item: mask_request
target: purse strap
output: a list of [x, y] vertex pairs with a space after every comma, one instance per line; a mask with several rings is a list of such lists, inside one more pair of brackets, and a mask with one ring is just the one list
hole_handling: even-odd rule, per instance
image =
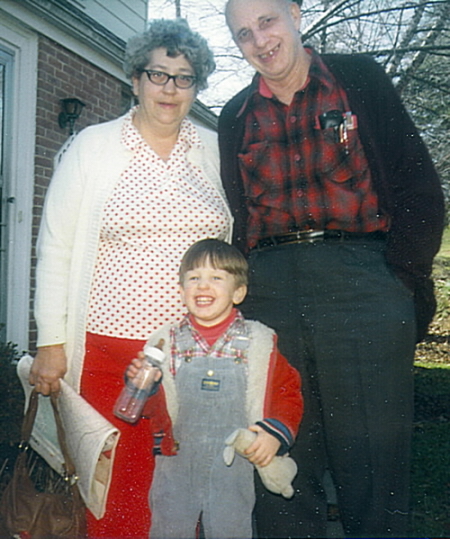
[[[50, 398], [55, 420], [59, 445], [64, 459], [65, 479], [70, 480], [72, 482], [76, 481], [75, 471], [75, 467], [71, 458], [68, 452], [66, 441], [65, 433], [58, 407], [58, 398], [55, 394], [51, 394]], [[29, 443], [38, 408], [39, 396], [34, 388], [30, 395], [28, 407], [23, 420], [21, 433], [22, 441], [22, 445], [28, 445]]]

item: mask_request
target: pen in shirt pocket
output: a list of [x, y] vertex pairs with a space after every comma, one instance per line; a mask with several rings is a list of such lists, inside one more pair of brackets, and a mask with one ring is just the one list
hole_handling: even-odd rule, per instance
[[323, 113], [316, 118], [316, 127], [323, 129], [334, 129], [335, 141], [344, 145], [346, 153], [349, 153], [348, 134], [348, 130], [353, 130], [357, 128], [357, 117], [350, 111], [343, 112], [339, 110], [335, 109]]

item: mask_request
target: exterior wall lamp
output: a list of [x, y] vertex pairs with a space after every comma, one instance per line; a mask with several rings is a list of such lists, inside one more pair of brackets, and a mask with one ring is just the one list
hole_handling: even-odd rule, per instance
[[72, 135], [74, 132], [74, 125], [76, 121], [80, 115], [85, 104], [77, 98], [66, 98], [61, 100], [61, 106], [62, 110], [58, 117], [58, 122], [61, 129], [65, 129], [68, 123], [69, 125], [69, 135]]

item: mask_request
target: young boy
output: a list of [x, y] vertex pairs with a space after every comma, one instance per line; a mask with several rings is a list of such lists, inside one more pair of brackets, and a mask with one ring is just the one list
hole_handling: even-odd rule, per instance
[[[274, 332], [260, 323], [245, 320], [234, 306], [242, 302], [247, 292], [247, 261], [237, 249], [219, 240], [207, 239], [196, 243], [185, 253], [180, 268], [180, 293], [189, 313], [180, 323], [164, 327], [150, 336], [149, 343], [155, 345], [163, 340], [166, 359], [162, 366], [162, 383], [156, 394], [149, 398], [144, 413], [151, 417], [155, 436], [156, 465], [150, 496], [152, 523], [150, 534], [151, 539], [169, 538], [173, 539], [196, 538], [196, 524], [200, 517], [206, 539], [252, 538], [251, 516], [255, 500], [252, 463], [263, 467], [271, 462], [274, 456], [286, 453], [296, 436], [303, 409], [299, 374], [278, 351]], [[224, 440], [239, 427], [248, 428], [258, 435], [247, 451], [248, 459], [236, 458], [229, 468], [223, 460]], [[127, 375], [133, 377], [142, 363], [142, 354], [128, 368]]]

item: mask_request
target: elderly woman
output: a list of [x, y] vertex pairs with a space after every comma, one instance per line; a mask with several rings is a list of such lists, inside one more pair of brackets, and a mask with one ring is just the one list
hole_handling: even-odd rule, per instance
[[57, 391], [62, 377], [122, 432], [116, 453], [106, 515], [98, 521], [88, 513], [88, 533], [90, 537], [147, 537], [150, 523], [147, 501], [153, 466], [149, 421], [142, 420], [136, 425], [129, 425], [112, 416], [113, 405], [123, 385], [124, 370], [152, 332], [167, 321], [180, 318], [184, 311], [178, 295], [177, 272], [182, 253], [194, 242], [207, 237], [230, 239], [231, 218], [219, 179], [218, 153], [215, 134], [194, 124], [186, 118], [199, 91], [207, 86], [207, 77], [215, 68], [212, 54], [203, 38], [190, 30], [184, 20], [157, 20], [151, 23], [147, 31], [131, 39], [126, 50], [125, 69], [139, 103], [124, 116], [113, 121], [87, 128], [76, 137], [54, 174], [47, 196], [39, 238], [35, 312], [38, 329], [38, 351], [30, 373], [30, 381], [42, 395]]

